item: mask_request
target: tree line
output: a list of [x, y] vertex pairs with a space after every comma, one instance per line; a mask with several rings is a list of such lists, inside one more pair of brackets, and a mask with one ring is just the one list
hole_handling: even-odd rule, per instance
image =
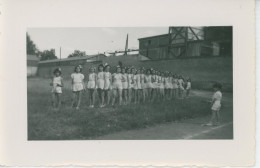
[[[26, 34], [27, 51], [28, 56], [29, 55], [35, 55], [41, 59], [39, 60], [49, 60], [58, 59], [57, 55], [56, 57], [55, 49], [46, 50], [40, 51], [37, 47], [36, 45], [32, 40], [29, 34], [27, 32]], [[68, 55], [68, 58], [75, 57], [82, 57], [87, 56], [85, 51], [75, 50], [74, 51], [74, 52]]]

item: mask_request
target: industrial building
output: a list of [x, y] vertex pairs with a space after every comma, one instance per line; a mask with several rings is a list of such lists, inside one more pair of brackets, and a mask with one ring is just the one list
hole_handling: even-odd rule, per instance
[[222, 27], [169, 27], [169, 32], [166, 34], [155, 36], [142, 38], [138, 39], [139, 41], [139, 54], [140, 54], [154, 60], [165, 59], [172, 59], [185, 58], [200, 57], [223, 56], [232, 56], [232, 26], [224, 26], [226, 27], [220, 26]]

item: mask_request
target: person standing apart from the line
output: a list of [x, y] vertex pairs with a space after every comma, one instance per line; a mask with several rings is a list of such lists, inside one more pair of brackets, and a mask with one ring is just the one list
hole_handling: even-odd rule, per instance
[[104, 97], [106, 105], [109, 105], [110, 103], [111, 91], [112, 87], [111, 82], [112, 84], [111, 79], [112, 81], [112, 76], [110, 72], [110, 65], [106, 65], [105, 68], [104, 76], [105, 80], [104, 89]]
[[[54, 75], [52, 79], [52, 82], [50, 84], [52, 87], [52, 107], [55, 109], [60, 109], [61, 103], [61, 98], [63, 83], [63, 78], [61, 76], [61, 70], [58, 68], [56, 68], [53, 73]], [[57, 106], [56, 103], [56, 99], [57, 101]]]
[[74, 71], [75, 72], [71, 74], [72, 83], [73, 99], [72, 105], [73, 109], [75, 106], [78, 111], [81, 102], [81, 98], [83, 90], [85, 90], [84, 77], [85, 76], [81, 73], [82, 71], [82, 67], [83, 66], [79, 65], [75, 67]]
[[94, 108], [95, 100], [94, 92], [96, 87], [96, 84], [97, 76], [95, 72], [95, 68], [94, 67], [90, 67], [89, 69], [89, 73], [88, 78], [87, 86], [89, 93], [89, 97], [90, 103], [89, 107], [92, 108]]
[[191, 80], [189, 77], [187, 80], [186, 93], [186, 98], [189, 98], [191, 87]]
[[212, 115], [211, 118], [210, 122], [207, 124], [205, 125], [208, 126], [214, 126], [219, 125], [220, 115], [221, 103], [222, 97], [221, 88], [222, 90], [222, 85], [219, 83], [215, 83], [213, 86], [214, 93], [212, 97], [211, 106]]
[[96, 84], [98, 94], [99, 102], [99, 107], [102, 107], [100, 108], [104, 107], [104, 90], [105, 82], [105, 78], [103, 70], [104, 68], [102, 64], [101, 63], [98, 67], [97, 82], [97, 86]]

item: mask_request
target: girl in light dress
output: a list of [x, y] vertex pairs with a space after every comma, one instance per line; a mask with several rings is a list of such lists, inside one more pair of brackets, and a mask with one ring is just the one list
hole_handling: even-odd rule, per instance
[[100, 108], [104, 107], [104, 92], [105, 80], [104, 80], [105, 78], [103, 70], [104, 68], [102, 64], [101, 63], [98, 67], [97, 81], [96, 85], [98, 94], [99, 102], [99, 107], [102, 107]]
[[169, 92], [170, 92], [169, 96], [170, 98], [168, 99], [172, 100], [173, 98], [173, 74], [171, 71], [169, 74], [169, 88], [170, 88]]
[[125, 68], [121, 68], [122, 74], [122, 90], [123, 88], [122, 93], [122, 99], [125, 105], [126, 105], [128, 101], [128, 97], [127, 93], [128, 89], [128, 79], [127, 78], [128, 74], [126, 73], [126, 69]]
[[140, 76], [141, 88], [141, 92], [142, 102], [145, 102], [146, 100], [147, 91], [146, 88], [147, 85], [145, 79], [145, 69], [143, 68], [142, 67]]
[[104, 79], [104, 97], [106, 105], [109, 105], [110, 103], [111, 92], [112, 86], [112, 76], [110, 72], [110, 66], [108, 65], [105, 66]]
[[172, 82], [173, 88], [173, 98], [177, 98], [178, 92], [178, 83], [177, 74], [176, 74], [174, 75], [173, 76]]
[[152, 101], [151, 100], [151, 93], [153, 86], [152, 87], [152, 83], [151, 79], [152, 81], [151, 76], [152, 78], [151, 74], [151, 70], [149, 69], [146, 70], [146, 76], [145, 74], [144, 79], [146, 86], [145, 88], [147, 95], [146, 97], [148, 98], [148, 102]]
[[75, 106], [78, 111], [81, 101], [81, 96], [84, 89], [85, 91], [84, 76], [81, 72], [82, 72], [82, 68], [81, 65], [79, 65], [75, 67], [74, 71], [75, 72], [71, 74], [72, 83], [72, 87], [73, 97], [72, 105], [73, 109]]
[[[53, 75], [52, 82], [50, 84], [52, 87], [52, 107], [55, 109], [59, 109], [61, 105], [61, 98], [63, 83], [63, 78], [61, 76], [61, 72], [60, 68], [56, 68], [53, 72], [54, 76]], [[57, 100], [57, 104], [56, 106], [56, 102]]]
[[184, 84], [183, 77], [180, 75], [178, 79], [178, 83], [179, 93], [179, 98], [182, 99], [183, 99], [183, 94], [185, 89], [184, 88]]
[[132, 82], [133, 80], [133, 76], [131, 72], [131, 68], [127, 68], [126, 72], [127, 70], [127, 77], [128, 87], [127, 91], [128, 99], [128, 104], [130, 104], [132, 99], [132, 92], [133, 86]]
[[151, 71], [152, 72], [151, 77], [152, 86], [151, 95], [151, 99], [150, 97], [151, 101], [155, 101], [155, 100], [157, 96], [157, 81], [156, 72], [153, 68]]
[[137, 93], [136, 90], [136, 81], [134, 77], [135, 77], [136, 72], [135, 68], [132, 67], [131, 70], [131, 77], [132, 75], [131, 79], [132, 78], [131, 82], [132, 92], [132, 101], [135, 102], [135, 98]]
[[141, 89], [141, 79], [140, 74], [140, 70], [139, 68], [136, 72], [136, 73], [133, 78], [134, 80], [135, 85], [134, 86], [135, 92], [135, 96], [134, 100], [135, 104], [139, 102], [140, 101]]
[[117, 72], [112, 75], [113, 87], [113, 93], [112, 106], [114, 106], [115, 100], [118, 95], [119, 99], [119, 105], [122, 105], [122, 80], [121, 67], [119, 66], [117, 66], [116, 71]]
[[165, 76], [165, 91], [166, 89], [165, 95], [166, 99], [168, 99], [169, 101], [170, 97], [170, 88], [171, 90], [170, 85], [170, 76], [168, 71], [166, 71]]
[[165, 89], [164, 91], [165, 87], [165, 80], [164, 73], [162, 72], [158, 72], [158, 90], [159, 88], [158, 97], [159, 102], [161, 100], [165, 100], [165, 91], [164, 93]]
[[189, 77], [187, 80], [186, 93], [186, 98], [189, 98], [191, 87], [191, 80]]
[[211, 119], [209, 123], [205, 124], [207, 126], [214, 126], [219, 125], [220, 115], [221, 103], [222, 97], [221, 88], [222, 90], [222, 85], [219, 83], [215, 83], [213, 86], [214, 93], [212, 97], [211, 104], [211, 108], [212, 114]]
[[90, 104], [89, 106], [90, 108], [94, 108], [95, 99], [94, 92], [96, 87], [97, 75], [95, 72], [95, 68], [94, 67], [90, 67], [89, 70], [90, 74], [89, 72], [88, 78], [87, 89], [88, 87], [89, 95]]

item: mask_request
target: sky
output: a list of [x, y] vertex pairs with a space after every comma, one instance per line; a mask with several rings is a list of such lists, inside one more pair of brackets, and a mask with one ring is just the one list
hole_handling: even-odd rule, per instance
[[138, 40], [140, 38], [158, 35], [164, 34], [168, 34], [168, 27], [101, 27], [97, 28], [30, 28], [26, 30], [30, 36], [32, 40], [40, 51], [53, 48], [56, 52], [56, 56], [60, 56], [60, 46], [61, 48], [61, 58], [67, 58], [67, 56], [75, 50], [85, 51], [87, 55], [91, 55], [99, 53], [119, 51], [120, 50], [124, 50], [126, 41], [127, 34], [129, 35], [128, 48], [131, 49], [138, 49], [139, 45]]

